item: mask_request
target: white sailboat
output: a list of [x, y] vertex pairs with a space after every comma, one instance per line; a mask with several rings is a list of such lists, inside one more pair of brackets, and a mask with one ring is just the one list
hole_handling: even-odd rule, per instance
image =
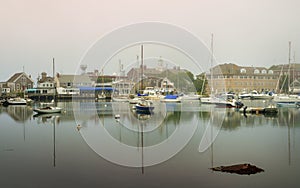
[[211, 93], [209, 97], [201, 97], [200, 100], [202, 104], [215, 104], [215, 103], [220, 101], [220, 99], [218, 99], [218, 98], [214, 96], [213, 91], [213, 68], [212, 70], [213, 66], [213, 34], [211, 34], [211, 55], [210, 59], [211, 65], [211, 70], [210, 77], [211, 83], [211, 87], [210, 89]]
[[[278, 94], [280, 95], [275, 95], [273, 100], [276, 104], [277, 106], [282, 107], [297, 107], [299, 105], [300, 101], [300, 96], [296, 95], [284, 94]], [[288, 61], [289, 65], [288, 76], [289, 77], [288, 84], [288, 89], [290, 86], [290, 62], [291, 60], [290, 56], [291, 50], [291, 41], [289, 41], [289, 56]]]
[[[55, 105], [55, 94], [54, 92], [53, 100], [49, 103], [40, 103], [40, 104], [42, 107], [37, 108], [33, 109], [33, 111], [39, 114], [46, 114], [57, 113], [61, 113], [62, 109], [63, 108], [57, 107]], [[54, 57], [53, 59], [53, 79], [54, 77], [55, 72], [55, 68]], [[54, 83], [54, 87], [55, 89], [55, 85]]]
[[119, 60], [119, 74], [118, 78], [119, 77], [117, 82], [115, 84], [118, 86], [116, 87], [117, 89], [117, 93], [115, 88], [115, 90], [112, 96], [112, 101], [117, 102], [128, 102], [129, 98], [128, 99], [128, 95], [123, 95], [125, 94], [121, 93], [121, 84], [122, 82], [121, 77], [122, 67], [121, 60]]

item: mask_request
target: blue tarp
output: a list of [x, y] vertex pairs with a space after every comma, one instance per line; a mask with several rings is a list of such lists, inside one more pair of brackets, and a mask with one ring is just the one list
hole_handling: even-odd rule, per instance
[[141, 94], [139, 93], [136, 95], [141, 96], [148, 96], [148, 94]]
[[178, 95], [167, 95], [166, 94], [165, 99], [177, 99], [178, 97]]

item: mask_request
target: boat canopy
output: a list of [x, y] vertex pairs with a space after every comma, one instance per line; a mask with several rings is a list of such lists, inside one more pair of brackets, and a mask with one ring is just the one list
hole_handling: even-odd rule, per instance
[[104, 90], [108, 91], [112, 91], [114, 89], [111, 87], [79, 87], [80, 91], [100, 91]]
[[36, 91], [38, 89], [34, 88], [28, 88], [30, 89], [26, 89], [26, 91]]
[[178, 97], [178, 95], [167, 95], [166, 94], [165, 99], [177, 99]]

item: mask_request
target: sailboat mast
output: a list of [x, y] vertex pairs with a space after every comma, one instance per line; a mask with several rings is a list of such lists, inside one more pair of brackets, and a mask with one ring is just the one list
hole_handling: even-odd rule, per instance
[[210, 60], [211, 64], [211, 72], [210, 76], [211, 84], [211, 96], [213, 93], [213, 89], [214, 91], [213, 86], [213, 52], [214, 54], [213, 49], [213, 40], [214, 36], [215, 35], [211, 34], [211, 56]]
[[55, 125], [56, 117], [57, 116], [54, 116], [53, 123], [53, 166], [56, 167], [56, 144], [55, 146], [56, 142], [55, 129], [56, 123]]
[[141, 88], [140, 88], [142, 91], [143, 87], [143, 77], [144, 71], [143, 73], [144, 65], [144, 58], [143, 49], [143, 45], [141, 45]]
[[288, 72], [288, 93], [290, 89], [291, 77], [290, 71], [291, 63], [291, 41], [289, 41], [289, 45], [288, 60], [289, 65]]
[[53, 90], [54, 88], [53, 95], [53, 99], [55, 102], [56, 90], [55, 75], [55, 62], [54, 57], [52, 62], [53, 66], [52, 69], [53, 67]]

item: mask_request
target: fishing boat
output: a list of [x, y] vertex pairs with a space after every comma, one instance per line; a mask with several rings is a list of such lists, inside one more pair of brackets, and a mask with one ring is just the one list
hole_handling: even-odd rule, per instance
[[38, 113], [41, 114], [57, 113], [61, 113], [62, 109], [63, 108], [58, 107], [46, 106], [48, 107], [44, 107], [33, 109], [33, 111]]

